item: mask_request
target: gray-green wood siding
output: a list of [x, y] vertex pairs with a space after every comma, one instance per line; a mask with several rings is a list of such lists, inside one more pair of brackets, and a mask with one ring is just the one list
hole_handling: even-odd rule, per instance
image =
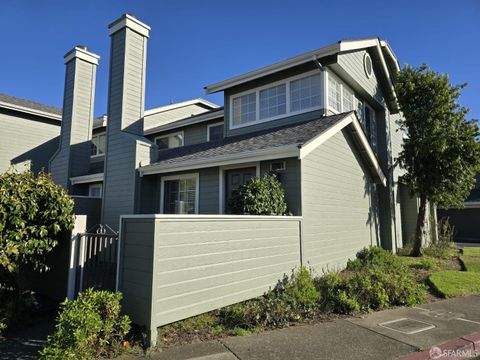
[[376, 226], [372, 222], [374, 210], [371, 206], [370, 186], [371, 182], [355, 154], [355, 150], [347, 134], [343, 131], [338, 133], [324, 143], [301, 160], [302, 195], [303, 233], [303, 256], [305, 263], [309, 263], [318, 271], [327, 267], [331, 268], [344, 265], [348, 259], [354, 257], [357, 251], [366, 246], [376, 245]]
[[102, 221], [115, 229], [118, 228], [119, 216], [123, 214], [133, 214], [135, 210], [135, 200], [137, 175], [136, 170], [140, 161], [138, 142], [143, 132], [142, 120], [144, 111], [144, 102], [146, 47], [147, 38], [128, 28], [125, 28], [111, 35], [110, 73], [109, 88], [107, 138], [107, 147], [105, 162], [104, 198], [102, 208]]
[[13, 164], [31, 161], [31, 166], [33, 171], [38, 172], [43, 168], [48, 171], [48, 164], [50, 157], [54, 154], [58, 147], [60, 130], [60, 122], [51, 120], [44, 119], [31, 115], [4, 109], [0, 109], [0, 173], [5, 171]]
[[255, 297], [260, 296], [300, 264], [300, 219], [292, 217], [280, 218], [243, 216], [235, 219], [222, 217], [202, 218], [156, 218], [154, 234], [152, 234], [153, 219], [125, 219], [121, 242], [119, 289], [124, 295], [124, 310], [135, 323], [150, 327], [152, 343], [156, 341], [156, 327]]

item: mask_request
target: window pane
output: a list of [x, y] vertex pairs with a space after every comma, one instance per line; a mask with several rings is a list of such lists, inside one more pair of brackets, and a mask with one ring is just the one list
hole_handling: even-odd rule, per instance
[[183, 135], [181, 134], [175, 134], [177, 135], [170, 136], [169, 139], [169, 148], [174, 148], [183, 146]]
[[91, 142], [91, 156], [93, 156], [97, 155], [97, 154], [98, 136], [93, 136]]
[[189, 179], [185, 179], [166, 181], [164, 183], [164, 213], [171, 214], [194, 214], [196, 205], [196, 178], [190, 178]]
[[232, 113], [233, 115], [233, 124], [236, 125], [252, 122], [256, 120], [256, 93], [253, 93], [245, 95], [233, 99], [232, 103], [233, 107]]
[[334, 110], [340, 112], [341, 110], [341, 96], [340, 83], [334, 77], [330, 75], [328, 80], [329, 86], [329, 92], [328, 96], [329, 102], [329, 106]]
[[260, 91], [259, 95], [260, 99], [260, 119], [263, 119], [278, 116], [286, 113], [286, 84], [283, 84], [267, 89]]
[[105, 153], [106, 143], [106, 135], [104, 134], [100, 135], [99, 134], [98, 141], [98, 154], [103, 154]]
[[209, 141], [213, 141], [222, 139], [223, 137], [223, 125], [214, 125], [216, 126], [211, 126], [208, 128], [209, 134]]
[[300, 79], [295, 80], [290, 83], [290, 110], [293, 112], [307, 109], [317, 107], [321, 105], [321, 94], [322, 90], [321, 85], [321, 74], [317, 74]]
[[349, 88], [344, 85], [343, 88], [343, 112], [351, 111], [354, 110], [354, 97], [353, 93]]
[[157, 145], [159, 149], [167, 149], [169, 146], [169, 138], [167, 137], [160, 137], [162, 138], [157, 138], [155, 139], [156, 145]]

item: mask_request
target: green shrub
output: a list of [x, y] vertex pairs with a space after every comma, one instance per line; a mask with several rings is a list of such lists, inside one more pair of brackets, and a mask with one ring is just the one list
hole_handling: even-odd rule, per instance
[[282, 185], [275, 175], [267, 174], [261, 178], [255, 177], [245, 184], [241, 186], [235, 191], [233, 193], [229, 203], [233, 213], [237, 214], [260, 215], [286, 215], [287, 211], [284, 190]]
[[78, 299], [62, 303], [54, 334], [48, 338], [47, 345], [40, 353], [40, 359], [88, 359], [107, 358], [117, 354], [124, 338], [130, 330], [130, 321], [127, 316], [120, 316], [121, 306], [120, 307], [121, 293], [113, 293], [105, 291], [96, 291], [89, 289], [79, 294]]
[[432, 244], [424, 249], [424, 255], [437, 258], [444, 259], [449, 259], [458, 256], [459, 250], [453, 242], [442, 241], [435, 244]]
[[313, 279], [309, 270], [301, 267], [298, 271], [294, 272], [289, 279], [286, 275], [283, 280], [278, 283], [276, 287], [265, 294], [264, 296], [241, 303], [232, 305], [219, 310], [219, 317], [222, 325], [227, 328], [241, 328], [251, 330], [260, 327], [282, 327], [287, 326], [290, 322], [312, 317], [315, 313], [318, 306], [320, 294], [316, 288]]
[[324, 310], [337, 313], [348, 314], [360, 311], [368, 311], [382, 309], [392, 306], [403, 305], [411, 306], [424, 301], [424, 288], [415, 281], [413, 274], [398, 258], [388, 251], [374, 247], [363, 249], [357, 253], [357, 258], [348, 262], [346, 271], [339, 273], [330, 273], [317, 280], [317, 286], [320, 291]]

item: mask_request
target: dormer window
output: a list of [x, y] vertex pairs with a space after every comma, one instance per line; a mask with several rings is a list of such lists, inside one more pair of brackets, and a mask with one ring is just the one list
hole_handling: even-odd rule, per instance
[[103, 134], [97, 134], [92, 136], [91, 145], [91, 157], [100, 156], [104, 155], [105, 151], [106, 144], [106, 136], [103, 132]]
[[182, 130], [181, 132], [173, 133], [165, 135], [155, 137], [155, 143], [158, 147], [159, 150], [163, 149], [174, 148], [184, 146], [184, 135]]
[[322, 107], [322, 99], [323, 89], [321, 72], [317, 70], [312, 71], [312, 72], [293, 77], [252, 90], [242, 93], [234, 95], [230, 98], [230, 128], [233, 129], [265, 122], [292, 115], [303, 112], [317, 110]]

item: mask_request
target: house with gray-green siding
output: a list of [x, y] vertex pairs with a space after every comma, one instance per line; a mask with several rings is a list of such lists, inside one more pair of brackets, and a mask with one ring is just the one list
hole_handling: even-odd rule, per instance
[[12, 166], [20, 170], [27, 168], [37, 173], [42, 170], [48, 170], [48, 163], [50, 158], [58, 148], [61, 120], [61, 109], [31, 101], [4, 94], [0, 94], [0, 173], [4, 172]]
[[359, 249], [368, 245], [378, 245], [396, 251], [415, 231], [411, 220], [418, 207], [415, 199], [411, 199], [401, 182], [403, 170], [396, 166], [395, 159], [401, 150], [403, 135], [396, 124], [400, 116], [394, 85], [399, 64], [388, 42], [379, 39], [345, 40], [204, 87], [207, 94], [223, 92], [225, 106], [219, 106], [203, 99], [196, 99], [144, 110], [147, 50], [152, 28], [127, 13], [109, 26], [111, 49], [109, 63], [110, 72], [107, 114], [103, 118], [93, 119], [93, 104], [96, 66], [100, 66], [96, 55], [79, 46], [65, 55], [66, 75], [62, 132], [59, 150], [50, 162], [53, 175], [72, 195], [101, 198], [100, 222], [118, 230], [120, 216], [134, 214], [162, 214], [215, 215], [230, 214], [229, 200], [234, 190], [254, 177], [275, 174], [283, 185], [289, 212], [302, 218], [303, 245], [310, 255], [309, 262], [317, 267], [341, 265]]

